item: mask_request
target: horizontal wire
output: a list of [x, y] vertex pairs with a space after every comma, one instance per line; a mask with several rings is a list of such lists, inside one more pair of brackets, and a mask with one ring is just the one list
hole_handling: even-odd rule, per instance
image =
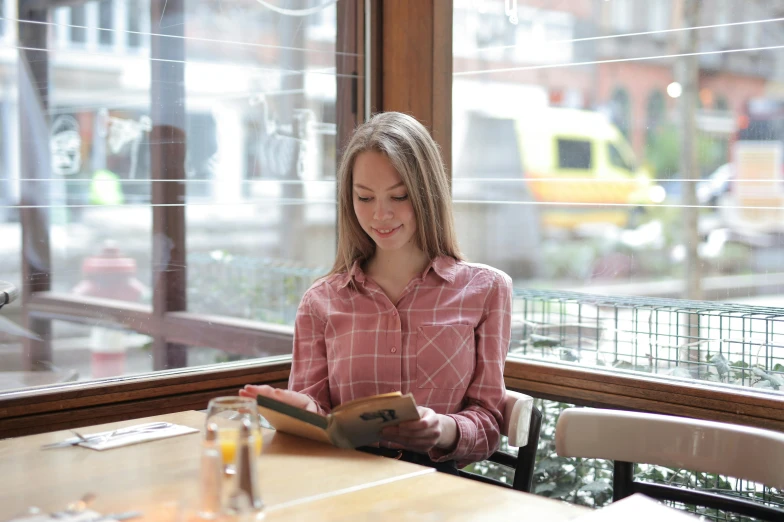
[[[193, 179], [189, 180], [167, 179], [120, 179], [117, 181], [135, 183], [169, 182], [176, 183], [214, 183], [218, 180], [210, 179]], [[254, 183], [298, 184], [323, 183], [328, 183], [335, 184], [336, 180], [276, 180], [267, 179], [263, 180], [239, 180], [240, 183]], [[41, 181], [54, 182], [58, 181], [73, 182], [92, 182], [93, 178], [25, 178], [14, 181]]]
[[124, 34], [134, 34], [142, 36], [151, 36], [180, 39], [194, 41], [209, 43], [218, 43], [259, 48], [269, 48], [295, 51], [320, 53], [332, 55], [349, 56], [361, 57], [364, 54], [338, 51], [323, 51], [314, 49], [264, 44], [227, 40], [179, 35], [172, 35], [157, 33], [115, 29], [68, 24], [63, 24], [54, 22], [25, 20], [6, 17], [0, 17], [0, 20], [6, 20], [18, 23], [22, 23], [82, 29], [87, 30], [93, 28], [100, 31], [114, 32]]
[[[637, 179], [571, 178], [554, 178], [547, 178], [516, 179], [510, 178], [453, 178], [452, 183], [471, 182], [487, 183], [491, 182], [528, 183], [552, 182], [563, 183], [579, 182], [584, 183], [639, 183]], [[334, 179], [291, 180], [265, 179], [238, 180], [239, 183], [267, 183], [288, 184], [337, 183]], [[210, 183], [215, 183], [216, 179], [187, 179], [183, 180], [177, 179], [122, 179], [119, 181], [136, 183], [149, 182]], [[50, 182], [54, 181], [77, 182], [85, 182], [92, 181], [92, 178], [74, 178], [62, 177], [60, 178], [23, 178], [12, 180], [20, 182]], [[711, 178], [700, 178], [696, 179], [684, 178], [652, 178], [646, 181], [655, 182], [709, 182]], [[784, 183], [784, 179], [753, 179], [744, 178], [740, 179], [732, 179], [732, 183]]]
[[779, 45], [775, 46], [770, 46], [710, 51], [639, 57], [589, 61], [583, 62], [570, 62], [566, 63], [516, 67], [463, 71], [453, 73], [453, 77], [476, 75], [490, 73], [512, 72], [534, 70], [592, 65], [641, 61], [646, 61], [660, 59], [667, 59], [694, 56], [713, 55], [717, 54], [747, 52], [769, 50], [784, 49], [784, 45]]
[[[686, 27], [661, 30], [648, 31], [600, 36], [570, 39], [558, 40], [536, 42], [536, 45], [550, 45], [610, 39], [658, 34], [725, 27], [741, 25], [758, 24], [784, 21], [784, 17], [768, 19], [720, 24]], [[530, 42], [525, 44], [485, 47], [477, 47], [472, 50], [480, 52], [509, 49], [527, 46], [530, 46]]]
[[[465, 200], [455, 199], [452, 204], [514, 205], [526, 205], [547, 207], [551, 206], [564, 207], [634, 208], [686, 208], [711, 209], [762, 210], [773, 210], [784, 211], [781, 206], [702, 205], [619, 203], [586, 202], [530, 201], [476, 200]], [[150, 203], [130, 204], [104, 204], [100, 205], [92, 204], [38, 205], [4, 205], [0, 208], [18, 209], [75, 208], [94, 208], [147, 207], [174, 207], [203, 206], [226, 207], [256, 205], [294, 205], [325, 204], [336, 205], [337, 201], [333, 199], [272, 198], [267, 200], [239, 201], [228, 203], [196, 202], [154, 204]]]
[[[323, 73], [318, 69], [291, 70], [233, 64], [221, 63], [215, 62], [210, 64], [211, 67], [220, 68], [222, 67], [271, 73], [276, 73], [285, 76], [302, 75], [310, 73], [319, 74], [344, 78], [359, 78], [357, 74], [329, 73]], [[21, 46], [10, 46], [18, 50], [82, 55], [103, 57], [100, 54], [77, 50], [49, 49]], [[198, 63], [193, 61], [160, 58], [148, 57], [144, 56], [143, 60], [155, 61], [165, 63], [171, 63], [187, 65], [189, 63]]]

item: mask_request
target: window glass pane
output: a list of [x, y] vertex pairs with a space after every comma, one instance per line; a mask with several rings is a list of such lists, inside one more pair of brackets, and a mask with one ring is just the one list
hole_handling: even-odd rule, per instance
[[[301, 296], [315, 279], [327, 272], [335, 253], [336, 88], [335, 59], [336, 9], [334, 5], [306, 17], [282, 14], [253, 2], [219, 3], [203, 0], [186, 2], [186, 21], [188, 25], [186, 85], [187, 136], [186, 181], [188, 252], [188, 310], [196, 312], [230, 316], [291, 325]], [[188, 84], [188, 70], [199, 80]], [[205, 68], [204, 61], [215, 63]]]
[[[120, 49], [113, 51], [109, 61], [66, 42], [50, 41], [50, 47], [57, 52], [58, 60], [51, 64], [48, 88], [50, 104], [48, 111], [52, 177], [49, 183], [51, 206], [48, 210], [52, 264], [52, 290], [92, 297], [104, 297], [138, 303], [151, 303], [151, 239], [152, 235], [149, 179], [150, 81], [148, 62], [132, 58]], [[102, 81], [86, 76], [86, 67], [97, 68], [104, 74]], [[85, 5], [71, 11], [83, 13]], [[92, 60], [92, 65], [86, 65], [85, 59]], [[149, 16], [149, 9], [141, 14]]]
[[149, 0], [126, 0], [125, 5], [126, 5], [127, 43], [128, 47], [139, 48], [142, 44], [142, 36], [140, 33], [142, 29], [143, 14], [149, 4]]
[[75, 43], [86, 43], [86, 9], [84, 5], [70, 7], [70, 40]]
[[99, 43], [103, 45], [112, 45], [114, 38], [114, 7], [113, 0], [100, 0], [99, 5], [99, 28], [108, 30], [98, 31], [98, 35]]
[[[555, 2], [484, 0], [455, 0], [453, 11], [452, 163], [455, 218], [462, 250], [470, 260], [490, 264], [510, 273], [518, 288], [554, 288], [610, 295], [725, 300], [763, 294], [782, 295], [764, 274], [784, 273], [784, 100], [781, 87], [784, 76], [784, 51], [772, 43], [784, 28], [780, 18], [780, 2], [637, 0]], [[737, 276], [748, 277], [739, 289]]]
[[562, 139], [557, 139], [558, 159], [558, 167], [562, 169], [578, 169], [587, 170], [591, 168], [592, 164], [591, 142], [586, 140], [580, 140]]
[[[39, 294], [48, 308], [32, 319], [15, 303], [0, 310], [0, 358], [9, 371], [75, 369], [79, 380], [289, 353], [287, 339], [301, 295], [332, 264], [336, 241], [335, 176], [337, 153], [336, 58], [337, 8], [334, 2], [315, 12], [306, 3], [283, 10], [251, 0], [234, 2], [203, 0], [103, 0], [53, 9], [30, 23], [25, 42], [4, 38], [0, 68], [6, 81], [0, 91], [0, 240], [0, 280]], [[228, 333], [217, 346], [201, 346], [199, 333], [188, 346], [174, 327], [161, 330], [151, 311], [165, 301], [167, 310], [252, 319], [256, 324], [219, 319]], [[277, 333], [273, 341], [245, 341], [265, 326]], [[206, 332], [214, 317], [183, 329]], [[124, 365], [114, 364], [113, 354], [123, 352]], [[26, 60], [17, 68], [16, 52]], [[109, 361], [97, 370], [95, 360]]]

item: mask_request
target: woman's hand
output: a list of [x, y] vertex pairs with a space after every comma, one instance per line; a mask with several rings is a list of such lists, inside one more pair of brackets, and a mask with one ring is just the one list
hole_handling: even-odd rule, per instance
[[247, 397], [255, 399], [257, 395], [262, 395], [288, 404], [300, 408], [313, 412], [318, 412], [318, 408], [315, 402], [307, 396], [301, 393], [279, 388], [274, 388], [268, 385], [246, 385], [239, 392], [239, 396]]
[[457, 438], [457, 429], [456, 422], [450, 417], [435, 413], [431, 408], [417, 407], [420, 416], [419, 420], [403, 422], [396, 426], [384, 428], [381, 433], [383, 440], [403, 449], [425, 453], [436, 447], [447, 450], [453, 447]]

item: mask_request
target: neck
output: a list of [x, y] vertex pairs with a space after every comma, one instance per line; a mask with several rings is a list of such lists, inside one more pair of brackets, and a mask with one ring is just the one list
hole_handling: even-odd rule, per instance
[[414, 277], [418, 276], [423, 272], [429, 261], [425, 253], [418, 248], [414, 247], [409, 249], [401, 249], [393, 251], [385, 251], [377, 249], [373, 256], [368, 262], [366, 268], [367, 273], [372, 277], [382, 277], [386, 279], [393, 278], [391, 279], [408, 281]]

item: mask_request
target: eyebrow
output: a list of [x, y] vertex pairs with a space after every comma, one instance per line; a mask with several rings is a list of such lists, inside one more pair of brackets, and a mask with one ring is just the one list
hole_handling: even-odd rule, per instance
[[[402, 181], [386, 189], [387, 191], [392, 190], [401, 186], [404, 186], [404, 182]], [[360, 184], [354, 184], [354, 188], [359, 188], [373, 192], [372, 191], [372, 189]]]

